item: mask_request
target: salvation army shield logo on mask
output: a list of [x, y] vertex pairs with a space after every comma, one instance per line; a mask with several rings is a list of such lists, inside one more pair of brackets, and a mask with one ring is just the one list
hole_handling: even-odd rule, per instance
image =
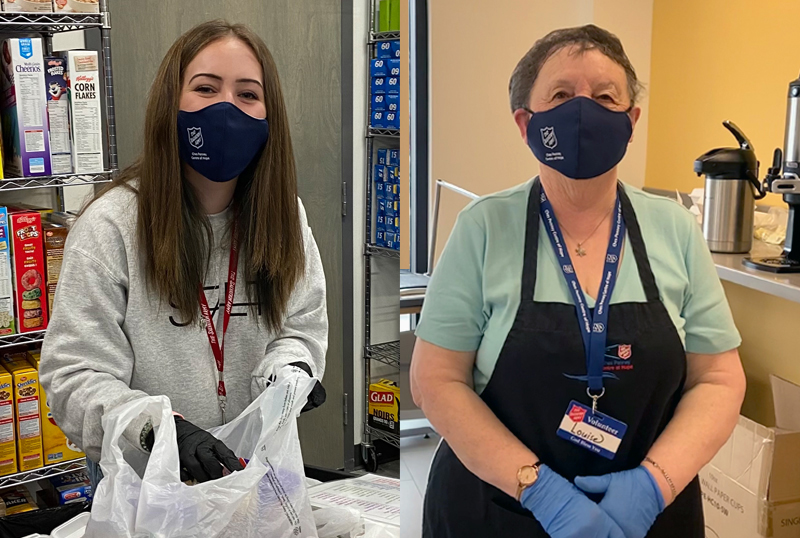
[[198, 149], [202, 148], [204, 142], [201, 128], [192, 127], [187, 129], [189, 140], [190, 145], [195, 148]]
[[556, 137], [555, 132], [553, 127], [545, 127], [540, 129], [542, 140], [544, 146], [549, 149], [553, 149], [557, 146], [558, 142]]

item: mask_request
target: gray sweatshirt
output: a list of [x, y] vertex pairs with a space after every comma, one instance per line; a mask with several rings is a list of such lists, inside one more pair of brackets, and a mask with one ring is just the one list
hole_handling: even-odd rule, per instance
[[[71, 441], [81, 447], [92, 461], [99, 461], [103, 435], [101, 416], [116, 406], [145, 395], [168, 395], [174, 410], [204, 430], [222, 424], [223, 419], [217, 398], [218, 371], [205, 330], [197, 324], [186, 326], [177, 312], [144, 285], [144, 267], [136, 241], [137, 205], [135, 192], [117, 187], [94, 203], [78, 220], [68, 236], [62, 270], [54, 302], [53, 313], [41, 353], [41, 381], [57, 423]], [[325, 295], [325, 281], [320, 256], [301, 203], [299, 212], [305, 245], [306, 271], [292, 293], [281, 333], [270, 333], [263, 323], [257, 325], [250, 311], [243, 278], [237, 282], [232, 313], [224, 342], [224, 372], [227, 394], [226, 421], [236, 417], [265, 389], [266, 377], [274, 368], [297, 361], [307, 362], [316, 378], [323, 378], [328, 330]], [[210, 217], [215, 241], [204, 289], [220, 339], [230, 250], [230, 209]], [[149, 417], [142, 416], [131, 424], [124, 437], [137, 448], [143, 426]]]

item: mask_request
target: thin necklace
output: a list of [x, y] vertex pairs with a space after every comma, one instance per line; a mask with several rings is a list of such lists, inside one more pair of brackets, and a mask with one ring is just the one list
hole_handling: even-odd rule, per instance
[[[582, 246], [584, 244], [596, 233], [600, 226], [606, 219], [607, 216], [612, 212], [614, 208], [612, 208], [608, 213], [604, 215], [595, 227], [588, 237], [587, 237], [582, 241], [576, 243], [575, 253], [580, 257], [584, 257], [587, 254], [585, 250]], [[571, 239], [575, 240], [568, 231], [562, 226], [567, 235]]]

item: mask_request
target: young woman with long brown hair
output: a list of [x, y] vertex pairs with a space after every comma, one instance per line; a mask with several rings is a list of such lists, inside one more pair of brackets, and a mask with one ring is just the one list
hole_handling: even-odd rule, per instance
[[[69, 235], [51, 323], [42, 350], [41, 379], [56, 421], [70, 440], [86, 451], [92, 481], [96, 482], [103, 435], [101, 417], [112, 408], [146, 395], [167, 395], [174, 409], [183, 479], [209, 480], [221, 476], [223, 465], [232, 471], [242, 469], [234, 454], [205, 430], [235, 418], [266, 386], [275, 368], [298, 366], [320, 380], [324, 371], [328, 329], [324, 277], [319, 253], [297, 194], [296, 173], [288, 119], [275, 62], [263, 41], [246, 27], [215, 20], [193, 28], [177, 40], [164, 58], [150, 92], [145, 117], [143, 150], [139, 158], [84, 210]], [[154, 437], [151, 417], [141, 416], [126, 431], [125, 440], [139, 450], [150, 451]], [[318, 383], [306, 409], [324, 402], [324, 391]]]

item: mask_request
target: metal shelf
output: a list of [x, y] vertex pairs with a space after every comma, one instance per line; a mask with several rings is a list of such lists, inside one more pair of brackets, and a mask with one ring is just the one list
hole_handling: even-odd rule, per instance
[[367, 136], [372, 137], [400, 138], [400, 131], [395, 129], [381, 129], [377, 128], [369, 127]]
[[8, 191], [54, 187], [60, 187], [103, 183], [111, 181], [112, 172], [104, 172], [95, 174], [76, 174], [22, 178], [10, 178], [0, 180], [0, 191]]
[[369, 43], [375, 43], [383, 41], [396, 40], [400, 40], [400, 31], [389, 31], [385, 32], [371, 32]]
[[24, 484], [37, 481], [46, 478], [75, 471], [81, 470], [86, 468], [86, 462], [84, 458], [74, 460], [52, 465], [33, 470], [0, 477], [0, 489]]
[[3, 12], [0, 16], [0, 31], [33, 32], [62, 32], [88, 28], [104, 28], [104, 18], [107, 22], [107, 13], [37, 13]]
[[400, 365], [399, 357], [400, 355], [400, 350], [399, 341], [394, 341], [380, 344], [370, 345], [365, 347], [365, 359], [369, 360], [370, 359], [375, 360], [399, 369]]
[[373, 440], [380, 439], [400, 449], [400, 439], [399, 435], [372, 427], [368, 425], [365, 425], [366, 431], [371, 437]]
[[4, 349], [21, 345], [39, 343], [43, 342], [47, 330], [42, 330], [20, 334], [15, 334], [7, 336], [0, 336], [0, 349]]
[[386, 258], [393, 259], [399, 259], [400, 255], [398, 250], [389, 249], [384, 247], [380, 247], [376, 245], [370, 243], [365, 245], [365, 256], [373, 256]]

